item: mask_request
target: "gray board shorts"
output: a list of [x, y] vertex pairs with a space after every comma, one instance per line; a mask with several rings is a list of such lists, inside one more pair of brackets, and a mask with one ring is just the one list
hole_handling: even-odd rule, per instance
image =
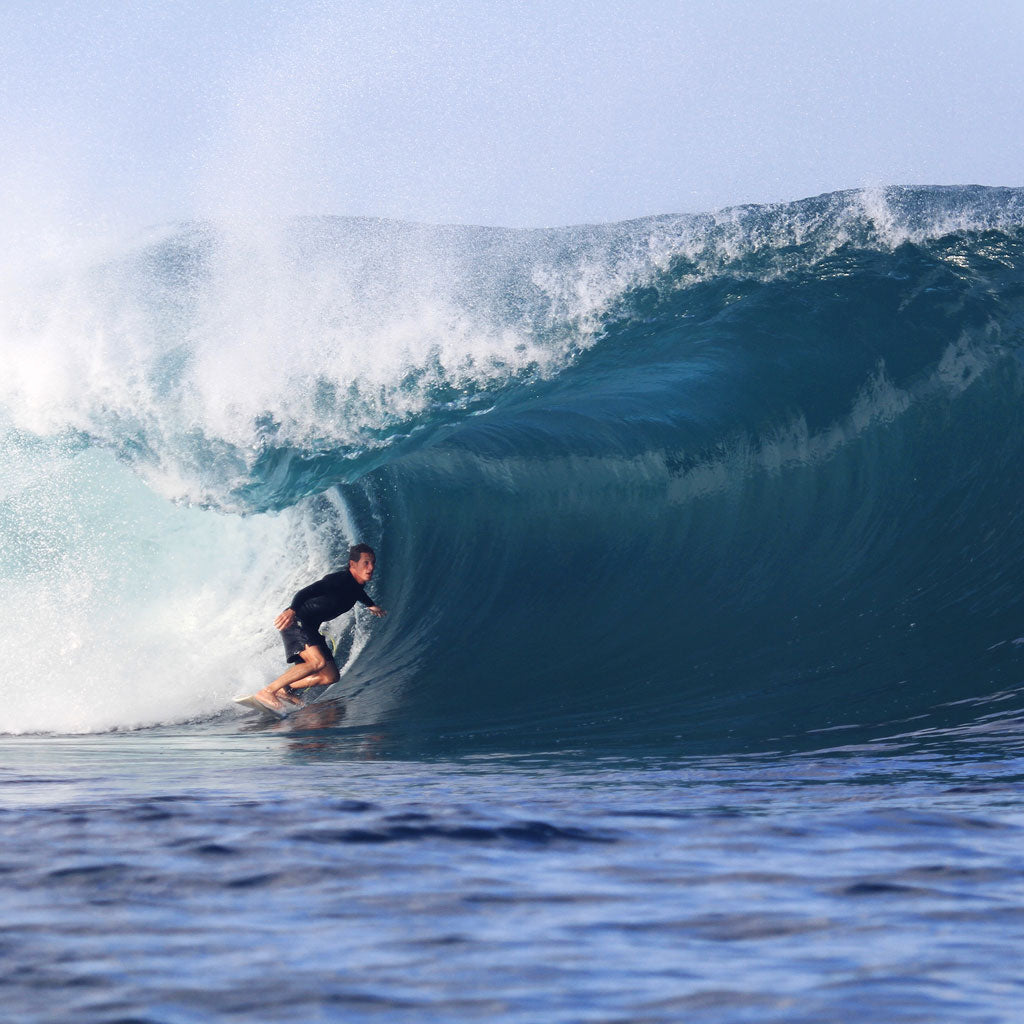
[[310, 629], [296, 619], [293, 624], [280, 632], [285, 651], [286, 659], [289, 663], [298, 663], [302, 661], [301, 652], [308, 646], [319, 646], [327, 658], [333, 662], [334, 658], [326, 639], [319, 631]]

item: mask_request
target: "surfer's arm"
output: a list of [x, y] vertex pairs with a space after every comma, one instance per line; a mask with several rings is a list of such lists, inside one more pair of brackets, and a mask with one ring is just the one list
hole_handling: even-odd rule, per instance
[[360, 587], [357, 596], [359, 601], [373, 614], [378, 617], [383, 617], [387, 614], [385, 610], [376, 605], [374, 601], [366, 594], [365, 589]]
[[282, 612], [275, 620], [274, 626], [280, 631], [289, 627], [295, 622], [297, 616], [297, 609], [301, 608], [306, 601], [329, 593], [331, 588], [326, 578], [299, 590], [294, 596], [289, 607]]
[[320, 580], [301, 589], [295, 594], [289, 607], [293, 612], [297, 609], [302, 607], [305, 602], [313, 598], [324, 596], [330, 593], [332, 587], [326, 578]]

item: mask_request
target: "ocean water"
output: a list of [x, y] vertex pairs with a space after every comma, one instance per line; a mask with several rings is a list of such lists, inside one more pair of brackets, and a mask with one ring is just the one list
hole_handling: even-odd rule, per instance
[[[1, 284], [0, 335], [0, 669], [7, 684], [0, 708], [0, 985], [12, 1020], [1013, 1021], [1024, 993], [1016, 950], [1024, 927], [1021, 791], [1024, 705], [1022, 578], [1024, 191], [961, 187], [855, 191], [781, 205], [546, 231], [421, 226], [362, 218], [177, 225], [128, 241], [33, 254]], [[339, 566], [356, 539], [379, 552], [371, 593], [390, 613], [382, 623], [357, 611], [333, 624], [342, 680], [282, 723], [258, 718], [229, 704], [282, 670], [273, 618], [299, 586]]]

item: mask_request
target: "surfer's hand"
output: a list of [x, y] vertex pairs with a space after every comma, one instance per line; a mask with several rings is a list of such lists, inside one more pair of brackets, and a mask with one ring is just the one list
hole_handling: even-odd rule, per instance
[[275, 628], [281, 631], [291, 626], [295, 622], [296, 615], [293, 609], [289, 608], [278, 615], [274, 622]]
[[378, 617], [384, 617], [387, 613], [385, 610], [375, 605], [367, 607], [369, 611], [374, 615]]

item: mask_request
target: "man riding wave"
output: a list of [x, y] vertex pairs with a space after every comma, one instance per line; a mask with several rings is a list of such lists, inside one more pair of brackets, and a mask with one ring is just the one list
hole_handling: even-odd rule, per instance
[[322, 623], [349, 611], [357, 601], [365, 605], [372, 614], [382, 618], [386, 613], [365, 593], [364, 586], [372, 578], [375, 568], [375, 553], [367, 544], [356, 544], [350, 548], [347, 570], [330, 574], [297, 592], [289, 606], [276, 617], [274, 625], [281, 633], [287, 661], [294, 665], [255, 695], [257, 700], [275, 710], [281, 710], [284, 699], [295, 704], [301, 703], [293, 691], [312, 686], [327, 686], [339, 680], [339, 670], [326, 640], [319, 630]]

